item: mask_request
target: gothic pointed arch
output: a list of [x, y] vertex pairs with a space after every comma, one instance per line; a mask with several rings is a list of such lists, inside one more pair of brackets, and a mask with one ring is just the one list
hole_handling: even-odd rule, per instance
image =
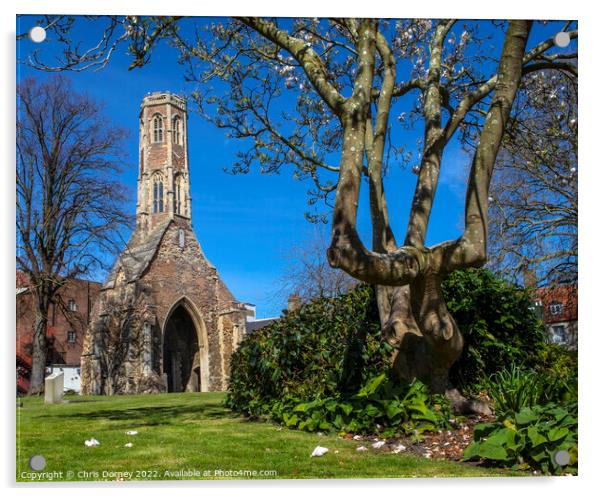
[[174, 176], [174, 183], [173, 187], [174, 193], [173, 197], [174, 205], [174, 213], [180, 215], [184, 214], [183, 182], [181, 173]]
[[[209, 391], [209, 367], [208, 338], [206, 326], [201, 313], [191, 300], [184, 295], [173, 302], [161, 326], [163, 357], [163, 373], [167, 375], [168, 391]], [[194, 337], [188, 334], [190, 330], [185, 327], [191, 323], [193, 327]], [[187, 352], [188, 356], [179, 356]], [[199, 385], [195, 388], [195, 383]]]

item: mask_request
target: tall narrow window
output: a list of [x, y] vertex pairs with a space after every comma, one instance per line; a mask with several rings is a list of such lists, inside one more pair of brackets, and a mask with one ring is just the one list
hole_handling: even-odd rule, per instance
[[182, 188], [181, 185], [181, 175], [176, 175], [174, 179], [174, 213], [180, 215], [182, 210], [181, 193]]
[[163, 120], [161, 116], [157, 114], [153, 118], [153, 142], [158, 143], [163, 142]]
[[172, 123], [173, 133], [173, 142], [176, 144], [181, 144], [181, 121], [180, 117], [176, 115], [173, 119]]
[[161, 213], [164, 211], [163, 194], [163, 182], [162, 178], [160, 174], [155, 174], [153, 178], [153, 213]]
[[163, 192], [163, 183], [162, 180], [159, 184], [159, 212], [163, 212], [164, 211]]

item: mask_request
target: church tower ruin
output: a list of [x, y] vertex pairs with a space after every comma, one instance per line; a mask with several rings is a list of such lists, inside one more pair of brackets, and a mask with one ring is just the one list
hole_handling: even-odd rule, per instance
[[192, 227], [186, 100], [167, 92], [150, 94], [142, 100], [139, 123], [140, 132], [136, 219], [136, 227], [125, 249], [116, 261], [93, 310], [91, 321], [85, 337], [81, 364], [82, 394], [107, 394], [193, 391], [219, 391], [227, 388], [231, 356], [245, 332], [245, 308], [234, 297], [220, 278], [216, 269], [204, 255]]

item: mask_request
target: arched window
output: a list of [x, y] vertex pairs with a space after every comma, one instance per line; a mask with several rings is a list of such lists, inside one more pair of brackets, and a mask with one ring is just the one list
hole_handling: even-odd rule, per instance
[[153, 118], [153, 143], [159, 143], [163, 142], [163, 119], [160, 114], [156, 114]]
[[157, 173], [153, 177], [153, 213], [161, 213], [164, 211], [163, 194], [163, 180], [161, 175]]
[[176, 175], [174, 179], [174, 213], [181, 215], [182, 209], [182, 181], [180, 175]]
[[173, 139], [173, 143], [178, 144], [182, 144], [181, 141], [181, 120], [180, 118], [177, 114], [173, 119], [172, 123], [173, 135], [172, 133]]

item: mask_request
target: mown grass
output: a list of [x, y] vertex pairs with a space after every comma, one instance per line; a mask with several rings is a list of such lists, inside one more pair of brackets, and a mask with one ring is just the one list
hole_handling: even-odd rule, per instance
[[[55, 473], [55, 481], [78, 480], [98, 480], [199, 479], [262, 478], [448, 477], [513, 475], [511, 472], [484, 468], [458, 462], [431, 460], [412, 455], [356, 451], [357, 443], [341, 439], [335, 435], [319, 435], [285, 429], [272, 423], [252, 422], [233, 413], [223, 406], [224, 393], [176, 394], [100, 397], [67, 396], [68, 404], [45, 405], [42, 398], [25, 398], [17, 413], [17, 481], [31, 481], [34, 474]], [[34, 455], [44, 455], [47, 465], [41, 473], [29, 468], [29, 459]], [[309, 457], [318, 444], [331, 450], [323, 457]], [[99, 447], [85, 447], [84, 441], [93, 437], [100, 441]], [[129, 430], [138, 430], [138, 435], [129, 436], [124, 433]], [[134, 443], [132, 448], [123, 447], [128, 442]], [[257, 471], [243, 473], [226, 471]], [[259, 471], [272, 471], [269, 475]]]

